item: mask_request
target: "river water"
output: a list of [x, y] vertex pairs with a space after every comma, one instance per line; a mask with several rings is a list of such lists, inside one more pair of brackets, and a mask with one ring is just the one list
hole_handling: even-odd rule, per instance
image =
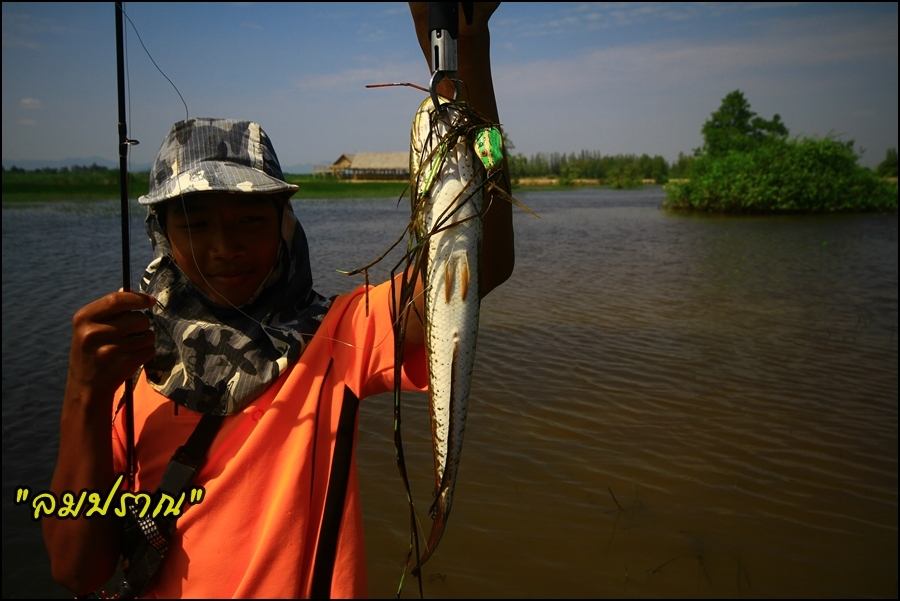
[[[663, 192], [652, 188], [639, 191], [579, 190], [519, 195], [540, 217], [516, 212], [517, 266], [512, 279], [484, 300], [463, 461], [451, 519], [440, 548], [425, 570], [425, 595], [446, 597], [697, 596], [897, 596], [898, 215], [731, 217], [671, 215], [658, 209]], [[39, 530], [25, 506], [14, 505], [16, 487], [46, 488], [54, 461], [72, 313], [82, 304], [121, 285], [117, 202], [58, 203], [2, 208], [3, 359], [3, 596], [62, 597], [66, 593], [51, 581]], [[372, 597], [394, 595], [409, 540], [407, 506], [394, 459], [391, 399], [384, 394], [362, 403], [359, 454]], [[367, 263], [401, 232], [406, 205], [387, 200], [295, 201], [308, 235], [317, 287], [324, 294], [340, 293], [359, 283], [335, 272]], [[410, 395], [404, 416], [413, 489], [427, 530], [431, 464], [425, 396]], [[132, 218], [134, 280], [150, 257], [137, 206]], [[403, 596], [418, 596], [410, 580]]]

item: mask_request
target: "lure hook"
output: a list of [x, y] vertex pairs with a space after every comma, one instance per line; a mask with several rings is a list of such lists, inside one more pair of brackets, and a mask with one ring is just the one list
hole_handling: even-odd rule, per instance
[[433, 73], [430, 82], [429, 90], [433, 105], [436, 109], [441, 110], [443, 105], [439, 102], [439, 96], [437, 92], [437, 88], [440, 82], [446, 79], [454, 82], [454, 94], [451, 100], [455, 101], [460, 97], [461, 83], [459, 79], [448, 77], [448, 72], [438, 70]]

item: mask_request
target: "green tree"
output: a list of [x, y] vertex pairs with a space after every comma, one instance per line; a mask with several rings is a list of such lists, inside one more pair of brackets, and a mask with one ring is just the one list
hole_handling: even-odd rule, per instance
[[515, 146], [511, 138], [506, 130], [501, 130], [503, 147], [505, 152], [507, 156], [511, 156], [513, 151], [515, 150]]
[[[886, 182], [872, 171], [859, 165], [853, 143], [830, 139], [788, 139], [786, 127], [777, 114], [770, 121], [756, 116], [743, 94], [737, 90], [727, 95], [719, 108], [703, 125], [704, 148], [688, 162], [682, 154], [671, 173], [688, 171], [688, 180], [667, 186], [666, 208], [739, 213], [866, 211], [897, 211], [897, 186]], [[885, 172], [896, 171], [896, 150], [883, 162]]]
[[580, 178], [582, 174], [577, 165], [574, 161], [567, 161], [561, 166], [559, 180], [559, 185], [572, 185], [575, 179]]
[[609, 185], [616, 189], [635, 188], [641, 186], [641, 174], [639, 161], [630, 156], [630, 160], [624, 160], [617, 163], [610, 169], [608, 180]]
[[883, 181], [870, 170], [859, 166], [853, 143], [827, 139], [802, 139], [775, 142], [744, 152], [733, 151], [722, 157], [699, 157], [691, 169], [690, 181], [669, 186], [664, 207], [670, 208], [735, 213], [803, 213], [853, 211], [895, 211], [897, 206], [896, 187]]
[[898, 165], [897, 148], [891, 148], [887, 150], [886, 157], [877, 167], [876, 172], [881, 177], [898, 177]]
[[652, 160], [652, 164], [650, 176], [657, 184], [665, 184], [668, 180], [669, 167], [663, 156], [655, 155]]
[[736, 90], [725, 96], [720, 106], [703, 125], [702, 132], [704, 143], [703, 152], [709, 156], [722, 156], [731, 151], [747, 151], [770, 139], [785, 139], [789, 132], [777, 113], [770, 121], [758, 116], [751, 109], [748, 101], [740, 90]]
[[669, 171], [670, 177], [678, 179], [690, 177], [691, 164], [695, 161], [695, 156], [691, 155], [686, 155], [682, 152], [679, 152], [677, 159]]
[[517, 183], [519, 178], [527, 176], [528, 164], [528, 158], [520, 154], [516, 155], [510, 154], [508, 157], [508, 164], [510, 172], [510, 176], [515, 183]]

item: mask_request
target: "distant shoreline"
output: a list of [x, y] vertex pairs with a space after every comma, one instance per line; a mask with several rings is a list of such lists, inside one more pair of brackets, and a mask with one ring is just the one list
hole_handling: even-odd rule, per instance
[[[117, 171], [109, 170], [101, 173], [88, 171], [76, 172], [5, 171], [2, 183], [2, 200], [4, 204], [13, 203], [62, 201], [93, 201], [114, 199], [120, 196]], [[293, 198], [300, 199], [380, 198], [399, 198], [403, 193], [408, 196], [406, 180], [338, 180], [303, 174], [286, 174], [285, 178], [288, 182], [298, 185], [299, 189]], [[561, 182], [559, 177], [520, 177], [513, 180], [513, 188], [548, 189], [562, 190], [572, 186], [587, 187], [599, 187], [606, 184], [601, 179], [578, 178]], [[134, 198], [147, 193], [148, 173], [131, 173], [129, 185], [129, 198]], [[642, 184], [654, 184], [653, 180], [644, 180]]]
[[[117, 199], [119, 195], [117, 171], [110, 170], [105, 173], [87, 172], [71, 172], [51, 173], [36, 171], [5, 171], [2, 183], [2, 201], [4, 206], [17, 204], [68, 201], [83, 202]], [[319, 200], [365, 198], [409, 198], [407, 181], [389, 180], [338, 180], [305, 174], [285, 174], [286, 181], [299, 185], [299, 189], [293, 198], [299, 200]], [[513, 191], [562, 191], [573, 188], [610, 187], [610, 182], [594, 178], [561, 179], [553, 176], [513, 178]], [[131, 173], [129, 188], [129, 198], [134, 199], [147, 193], [149, 173]], [[653, 180], [646, 179], [639, 181], [638, 188], [657, 185]], [[689, 180], [671, 178], [668, 184], [682, 184]], [[896, 178], [884, 178], [896, 185]]]
[[[610, 186], [609, 182], [598, 178], [577, 178], [561, 181], [562, 178], [555, 176], [543, 176], [541, 177], [522, 177], [513, 179], [513, 186], [532, 187], [540, 187], [551, 186], [555, 187], [578, 186], [591, 187]], [[654, 179], [643, 179], [638, 182], [641, 185], [659, 185]]]

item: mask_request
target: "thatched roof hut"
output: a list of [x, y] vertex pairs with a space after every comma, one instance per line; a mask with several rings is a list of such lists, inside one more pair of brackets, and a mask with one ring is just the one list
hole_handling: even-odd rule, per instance
[[343, 154], [332, 164], [330, 170], [335, 177], [346, 179], [355, 179], [402, 180], [409, 177], [409, 152], [382, 152]]

